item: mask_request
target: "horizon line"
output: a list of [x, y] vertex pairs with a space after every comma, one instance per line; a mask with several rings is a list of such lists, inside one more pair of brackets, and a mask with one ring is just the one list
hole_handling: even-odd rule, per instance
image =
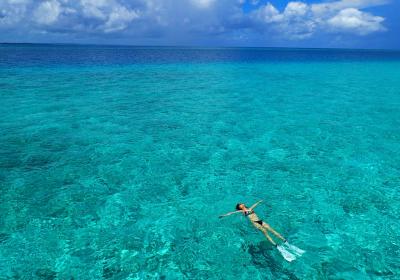
[[351, 48], [329, 47], [292, 47], [270, 46], [213, 46], [191, 45], [153, 45], [139, 44], [135, 45], [131, 44], [118, 44], [96, 43], [63, 43], [45, 42], [41, 43], [31, 42], [0, 42], [0, 45], [42, 45], [59, 46], [63, 45], [76, 46], [88, 46], [111, 47], [121, 47], [144, 48], [168, 48], [207, 49], [271, 49], [282, 49], [317, 50], [344, 50], [383, 51], [388, 51], [399, 52], [400, 49], [386, 48]]

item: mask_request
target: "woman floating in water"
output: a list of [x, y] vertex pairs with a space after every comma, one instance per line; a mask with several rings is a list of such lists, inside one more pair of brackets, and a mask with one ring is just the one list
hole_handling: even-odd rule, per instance
[[[290, 262], [296, 259], [295, 255], [300, 256], [305, 252], [297, 247], [290, 244], [288, 242], [283, 236], [276, 231], [267, 223], [259, 218], [255, 213], [254, 208], [258, 206], [262, 201], [262, 199], [248, 208], [247, 208], [245, 204], [239, 202], [236, 206], [236, 211], [230, 212], [226, 214], [218, 216], [221, 218], [234, 214], [239, 213], [243, 213], [247, 217], [248, 217], [252, 224], [258, 229], [263, 232], [265, 236], [280, 252], [285, 259]], [[284, 242], [285, 247], [277, 244], [271, 237], [268, 233], [270, 232], [278, 238]], [[293, 254], [285, 249], [291, 249], [294, 254]]]

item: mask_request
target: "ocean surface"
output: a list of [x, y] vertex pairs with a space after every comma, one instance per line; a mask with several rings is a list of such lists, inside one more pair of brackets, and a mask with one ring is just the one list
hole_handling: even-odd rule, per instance
[[[6, 45], [0, 47], [0, 279], [400, 279], [400, 52], [372, 50], [273, 49], [219, 48], [214, 49], [52, 45]], [[261, 199], [265, 202], [256, 208], [258, 214], [292, 243], [307, 251], [303, 256], [289, 264], [241, 214], [218, 220], [219, 215], [233, 210], [237, 202], [252, 204]]]

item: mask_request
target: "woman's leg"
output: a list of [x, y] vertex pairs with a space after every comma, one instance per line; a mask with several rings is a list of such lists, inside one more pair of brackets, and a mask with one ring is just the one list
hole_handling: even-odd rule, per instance
[[262, 226], [258, 224], [254, 223], [253, 223], [255, 227], [261, 231], [262, 231], [265, 236], [269, 241], [271, 243], [275, 246], [277, 246], [277, 245], [268, 233], [266, 229]]
[[275, 246], [277, 246], [277, 245], [273, 240], [265, 229], [261, 230], [267, 239]]
[[271, 232], [273, 234], [279, 238], [283, 241], [286, 241], [286, 239], [276, 231], [268, 224], [264, 222], [263, 223], [263, 227], [267, 230]]

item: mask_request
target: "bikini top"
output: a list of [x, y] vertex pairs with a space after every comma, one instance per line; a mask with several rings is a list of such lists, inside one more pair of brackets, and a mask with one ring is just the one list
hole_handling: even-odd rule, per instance
[[246, 210], [244, 213], [245, 216], [247, 216], [254, 213], [254, 211], [252, 210]]

